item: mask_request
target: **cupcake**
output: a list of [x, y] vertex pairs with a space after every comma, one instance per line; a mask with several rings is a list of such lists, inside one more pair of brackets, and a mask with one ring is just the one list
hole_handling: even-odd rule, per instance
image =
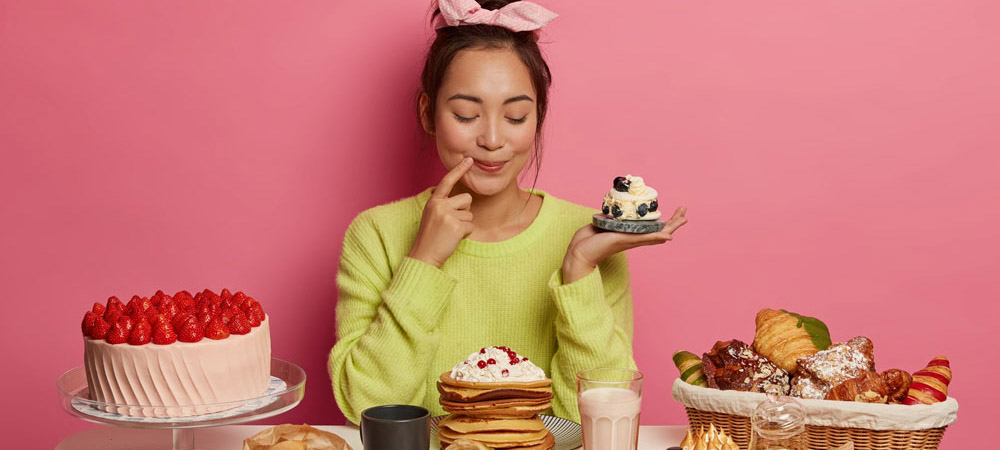
[[663, 228], [664, 222], [660, 221], [661, 213], [658, 209], [658, 192], [645, 184], [643, 178], [630, 175], [616, 177], [613, 182], [613, 188], [605, 195], [602, 205], [602, 214], [594, 215], [593, 225], [604, 230], [632, 233], [649, 233], [659, 231]]
[[643, 178], [630, 175], [616, 177], [613, 182], [613, 187], [604, 198], [602, 212], [616, 220], [658, 220], [662, 214], [658, 211], [657, 191], [645, 184]]

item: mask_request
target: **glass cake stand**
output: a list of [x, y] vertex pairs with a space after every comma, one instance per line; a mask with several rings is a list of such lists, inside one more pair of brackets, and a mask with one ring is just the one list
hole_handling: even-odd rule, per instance
[[203, 411], [216, 411], [191, 416], [175, 417], [137, 417], [107, 411], [132, 410], [143, 409], [163, 412], [166, 408], [162, 407], [126, 405], [99, 402], [90, 399], [85, 370], [81, 365], [64, 373], [58, 378], [57, 385], [61, 405], [66, 412], [87, 421], [123, 427], [151, 429], [172, 429], [172, 450], [194, 450], [194, 431], [198, 428], [237, 424], [268, 418], [290, 410], [300, 403], [304, 395], [306, 375], [303, 369], [296, 364], [272, 357], [271, 364], [271, 384], [264, 395], [240, 401], [206, 405], [195, 405], [191, 407]]

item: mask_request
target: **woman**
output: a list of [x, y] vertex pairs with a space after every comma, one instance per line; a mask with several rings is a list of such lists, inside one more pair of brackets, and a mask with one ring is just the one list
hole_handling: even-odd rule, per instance
[[501, 0], [474, 0], [441, 0], [434, 16], [438, 34], [427, 55], [418, 104], [421, 126], [435, 141], [439, 157], [448, 171], [437, 186], [418, 195], [362, 212], [346, 231], [338, 277], [337, 342], [330, 354], [329, 368], [338, 405], [349, 420], [358, 423], [362, 410], [379, 404], [402, 403], [426, 406], [435, 415], [442, 413], [435, 384], [440, 374], [482, 347], [504, 345], [529, 358], [553, 378], [554, 414], [579, 421], [573, 375], [581, 369], [610, 366], [636, 367], [632, 356], [632, 308], [625, 249], [670, 241], [671, 233], [686, 222], [684, 207], [677, 210], [661, 232], [641, 235], [599, 232], [589, 224], [594, 210], [561, 200], [543, 191], [520, 189], [517, 179], [530, 161], [539, 162], [539, 138], [546, 111], [551, 74], [537, 47], [537, 28], [555, 16], [532, 3]]

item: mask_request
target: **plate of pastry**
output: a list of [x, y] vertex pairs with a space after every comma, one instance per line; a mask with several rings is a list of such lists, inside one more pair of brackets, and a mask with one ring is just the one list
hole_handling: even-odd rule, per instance
[[602, 213], [593, 215], [593, 225], [598, 228], [609, 231], [629, 233], [653, 233], [662, 230], [665, 224], [661, 219], [658, 201], [658, 192], [645, 184], [643, 177], [629, 175], [616, 177], [613, 181], [612, 188], [605, 196], [602, 203]]

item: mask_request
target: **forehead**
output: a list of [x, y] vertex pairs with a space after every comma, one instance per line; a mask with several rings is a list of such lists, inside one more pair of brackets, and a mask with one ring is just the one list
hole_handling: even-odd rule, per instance
[[447, 69], [441, 86], [439, 98], [447, 98], [456, 93], [471, 95], [487, 100], [492, 99], [505, 99], [519, 95], [531, 95], [534, 99], [535, 95], [529, 70], [513, 50], [509, 49], [469, 49], [458, 52]]

